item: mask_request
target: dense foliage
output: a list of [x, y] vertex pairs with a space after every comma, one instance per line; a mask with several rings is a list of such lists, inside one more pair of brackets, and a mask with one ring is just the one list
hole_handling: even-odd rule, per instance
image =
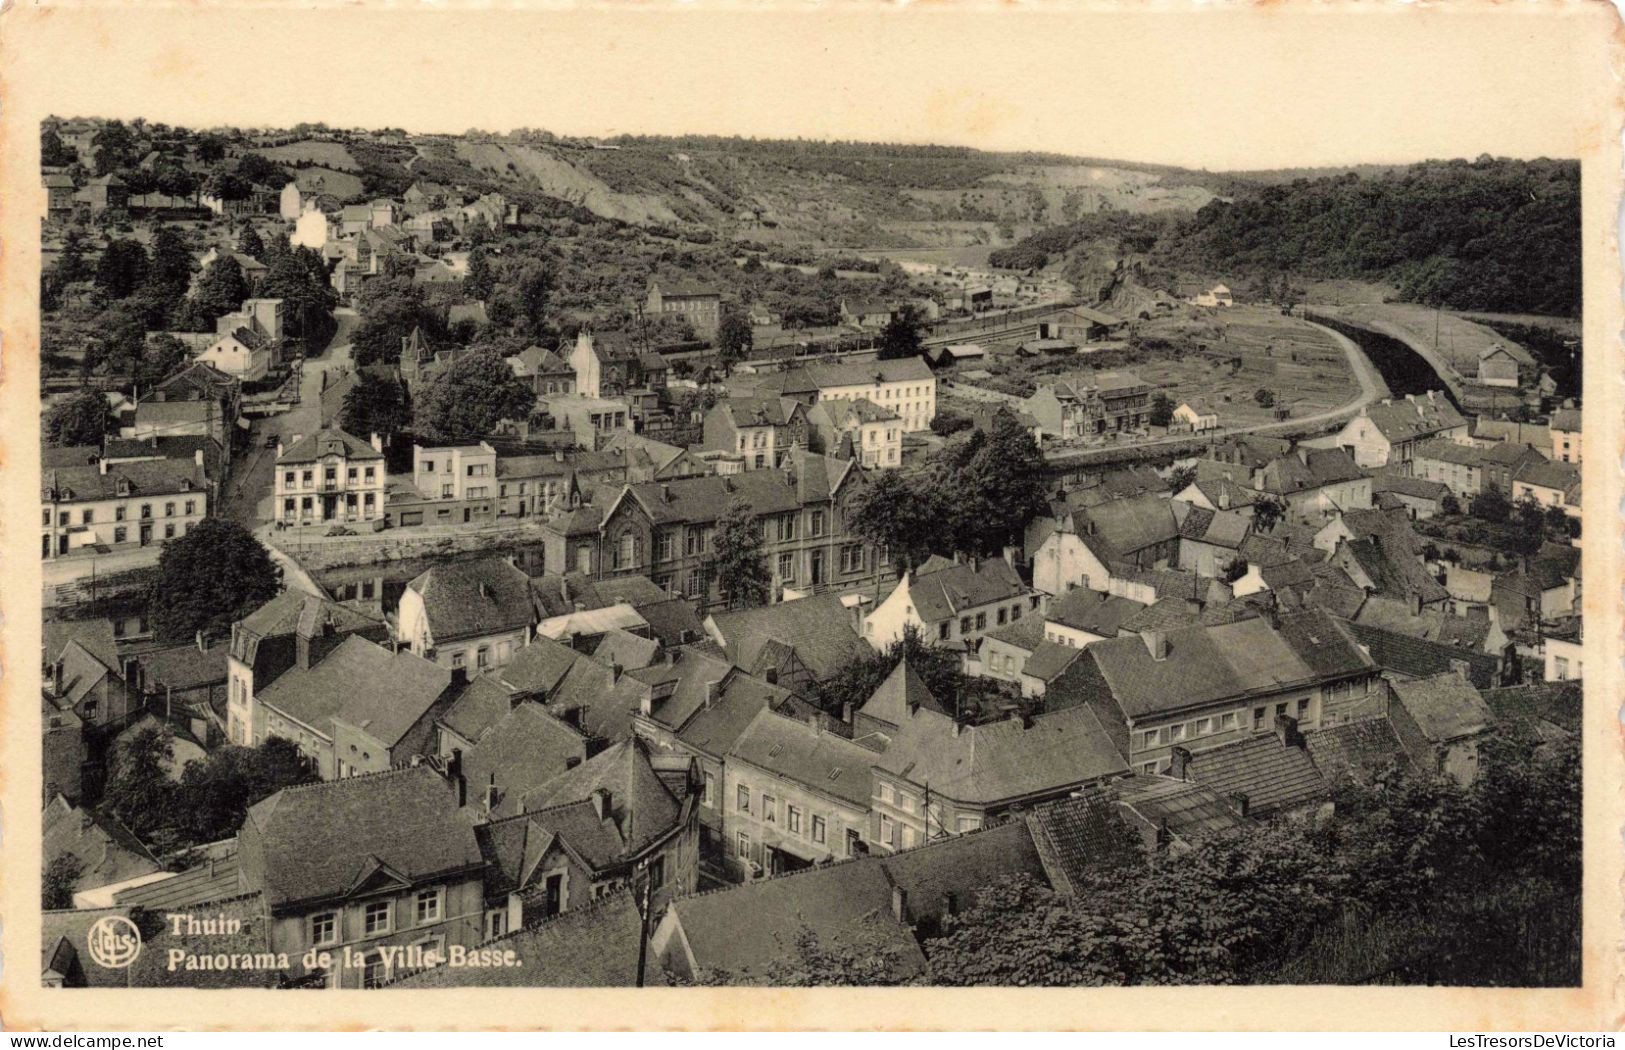
[[490, 436], [502, 420], [521, 421], [529, 418], [535, 403], [534, 394], [526, 381], [516, 376], [501, 355], [493, 349], [482, 347], [464, 352], [429, 385], [413, 408], [414, 432], [423, 440], [443, 444], [458, 444], [481, 440]]
[[721, 598], [729, 608], [742, 608], [764, 604], [770, 599], [771, 577], [764, 554], [763, 527], [747, 502], [741, 498], [734, 498], [718, 522], [714, 545], [715, 552], [711, 568], [718, 583]]
[[156, 636], [162, 641], [185, 641], [201, 630], [217, 637], [226, 634], [231, 624], [277, 594], [282, 574], [261, 542], [238, 523], [219, 518], [205, 518], [184, 535], [165, 543], [149, 600], [148, 615]]
[[94, 445], [100, 447], [112, 421], [107, 400], [100, 392], [93, 390], [82, 390], [48, 409], [44, 417], [44, 438], [47, 445], [59, 447], [82, 445]]

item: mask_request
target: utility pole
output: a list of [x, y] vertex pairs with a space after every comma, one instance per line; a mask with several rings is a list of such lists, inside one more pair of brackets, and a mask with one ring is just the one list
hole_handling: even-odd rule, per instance
[[645, 980], [649, 932], [648, 923], [652, 894], [652, 879], [646, 875], [643, 884], [643, 891], [640, 909], [640, 928], [639, 951], [635, 986], [640, 988], [645, 986]]

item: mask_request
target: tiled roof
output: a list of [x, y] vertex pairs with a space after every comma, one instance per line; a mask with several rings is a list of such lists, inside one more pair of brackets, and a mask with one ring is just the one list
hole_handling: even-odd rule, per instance
[[1465, 426], [1467, 421], [1446, 398], [1413, 397], [1369, 406], [1363, 410], [1379, 432], [1390, 441], [1412, 440], [1421, 436]]
[[1208, 787], [1193, 782], [1160, 775], [1138, 774], [1109, 783], [1101, 792], [1154, 828], [1164, 827], [1175, 836], [1188, 841], [1199, 836], [1242, 826], [1245, 822], [1230, 802]]
[[[686, 810], [651, 766], [644, 743], [634, 738], [619, 743], [524, 795], [523, 812], [534, 822], [564, 839], [580, 858], [599, 872], [627, 860], [677, 827]], [[607, 792], [607, 809], [601, 818], [592, 800], [596, 790]]]
[[1046, 617], [1047, 621], [1101, 636], [1105, 638], [1115, 637], [1125, 620], [1147, 607], [1141, 602], [1080, 587], [1055, 599], [1050, 603]]
[[318, 597], [296, 588], [282, 592], [256, 609], [237, 624], [233, 634], [233, 656], [245, 663], [254, 665], [258, 644], [265, 639], [298, 634], [307, 638], [313, 637], [329, 623], [337, 633], [378, 632], [384, 628], [383, 621], [364, 609]]
[[670, 663], [663, 662], [629, 672], [629, 676], [650, 687], [653, 695], [652, 708], [653, 718], [671, 729], [681, 729], [693, 715], [704, 707], [708, 692], [714, 683], [722, 682], [729, 676], [732, 666], [726, 659], [719, 659], [691, 648], [673, 650], [674, 658]]
[[77, 641], [87, 653], [109, 670], [116, 670], [120, 665], [112, 621], [106, 618], [51, 621], [42, 624], [42, 646], [45, 657], [53, 660], [60, 656], [70, 641]]
[[997, 640], [1031, 653], [1044, 639], [1045, 623], [1039, 616], [1030, 615], [988, 632], [983, 638]]
[[646, 667], [652, 662], [660, 647], [659, 642], [632, 634], [619, 628], [612, 628], [605, 632], [592, 657], [600, 663], [618, 665], [627, 670]]
[[1444, 743], [1487, 731], [1494, 722], [1494, 715], [1471, 682], [1456, 673], [1451, 672], [1420, 679], [1396, 679], [1391, 682], [1393, 701], [1401, 705], [1416, 723], [1423, 734], [1436, 743]]
[[639, 708], [644, 689], [642, 684], [628, 674], [617, 675], [613, 667], [583, 656], [573, 663], [548, 701], [551, 708], [562, 713], [573, 713], [584, 732], [605, 742], [623, 740], [629, 733], [634, 712]]
[[1387, 718], [1377, 718], [1321, 728], [1304, 732], [1305, 745], [1313, 762], [1323, 777], [1332, 784], [1347, 781], [1369, 785], [1375, 776], [1393, 766], [1409, 769], [1411, 762]]
[[1367, 600], [1353, 619], [1359, 623], [1380, 627], [1427, 640], [1458, 646], [1475, 651], [1482, 651], [1492, 628], [1488, 618], [1472, 618], [1457, 616], [1435, 609], [1427, 609], [1419, 614], [1413, 614], [1405, 602], [1374, 595]]
[[432, 567], [406, 585], [421, 596], [431, 635], [437, 646], [461, 639], [521, 628], [534, 623], [529, 576], [500, 557], [487, 557], [474, 560], [447, 562]]
[[114, 896], [114, 903], [121, 907], [138, 907], [160, 912], [176, 910], [236, 895], [239, 891], [239, 864], [236, 844], [233, 840], [227, 848], [208, 857], [189, 869], [162, 880], [118, 892]]
[[1000, 558], [989, 558], [978, 561], [944, 565], [929, 571], [923, 565], [910, 581], [908, 593], [921, 619], [929, 624], [957, 616], [966, 610], [1022, 596], [1031, 593], [1012, 567]]
[[1550, 429], [1554, 431], [1571, 432], [1581, 432], [1581, 410], [1576, 408], [1563, 408], [1554, 412], [1550, 419]]
[[521, 799], [569, 769], [571, 761], [581, 762], [587, 759], [587, 740], [581, 733], [548, 713], [542, 705], [524, 700], [512, 708], [476, 745], [463, 754], [463, 771], [470, 805], [484, 805], [488, 788], [494, 785], [497, 794], [490, 815], [496, 819], [518, 813]]
[[1577, 465], [1560, 461], [1548, 462], [1529, 462], [1519, 469], [1514, 476], [1514, 481], [1525, 484], [1561, 491], [1566, 491], [1581, 481], [1581, 475]]
[[797, 415], [805, 415], [805, 409], [801, 402], [786, 397], [729, 397], [720, 402], [712, 409], [730, 419], [735, 427], [768, 426], [782, 427], [791, 424]]
[[900, 726], [885, 752], [876, 760], [876, 767], [914, 784], [929, 784], [933, 791], [963, 803], [990, 804], [1048, 794], [1122, 773], [1128, 769], [1094, 712], [1088, 706], [1076, 706], [1032, 717], [1027, 723], [1015, 717], [975, 726], [958, 727], [953, 719], [930, 710], [918, 710]]
[[637, 606], [639, 613], [647, 621], [650, 631], [662, 646], [669, 648], [699, 640], [704, 637], [704, 626], [691, 604], [684, 599], [673, 597], [667, 599]]
[[1483, 452], [1480, 448], [1444, 439], [1433, 439], [1420, 444], [1413, 450], [1413, 458], [1417, 460], [1426, 460], [1472, 467], [1481, 467], [1484, 461]]
[[440, 717], [440, 724], [471, 743], [477, 743], [511, 712], [515, 704], [515, 693], [509, 691], [495, 675], [485, 674], [470, 680], [458, 693], [456, 698]]
[[774, 641], [791, 647], [816, 678], [827, 678], [867, 651], [869, 647], [858, 635], [852, 624], [852, 615], [837, 594], [832, 592], [751, 609], [712, 613], [709, 620], [729, 657], [740, 667], [753, 668], [764, 645]]
[[137, 658], [146, 680], [154, 689], [166, 687], [182, 690], [224, 683], [227, 677], [227, 662], [228, 646], [216, 643], [206, 650], [200, 650], [196, 644], [186, 644], [150, 651], [142, 654]]
[[1061, 644], [1045, 639], [1037, 645], [1024, 663], [1022, 669], [1022, 675], [1047, 683], [1056, 679], [1080, 657], [1083, 651], [1081, 648]]
[[1584, 688], [1580, 680], [1563, 682], [1541, 683], [1485, 690], [1480, 694], [1498, 722], [1515, 724], [1536, 721], [1548, 723], [1574, 735], [1582, 732], [1584, 709]]
[[1202, 621], [1201, 612], [1185, 599], [1169, 597], [1160, 599], [1126, 616], [1119, 624], [1120, 631], [1136, 634], [1154, 630], [1167, 630], [1196, 625]]
[[1348, 452], [1341, 448], [1322, 449], [1300, 448], [1297, 453], [1278, 457], [1259, 469], [1259, 487], [1266, 492], [1284, 495], [1354, 480], [1365, 476]]
[[1144, 495], [1096, 504], [1081, 512], [1081, 516], [1093, 527], [1093, 534], [1118, 556], [1123, 557], [1147, 547], [1177, 539], [1181, 532], [1173, 512], [1173, 501], [1164, 495], [1149, 493]]
[[309, 669], [293, 667], [257, 693], [257, 701], [330, 737], [334, 718], [341, 719], [391, 747], [425, 714], [451, 683], [451, 671], [402, 649], [396, 652], [353, 634]]
[[1393, 493], [1414, 498], [1441, 501], [1451, 490], [1443, 483], [1412, 477], [1405, 477], [1388, 474], [1379, 474], [1374, 477], [1373, 488], [1375, 494]]
[[915, 710], [925, 708], [946, 715], [952, 714], [931, 692], [924, 680], [904, 656], [865, 702], [859, 713], [879, 720], [895, 727], [905, 723]]
[[129, 496], [154, 496], [205, 492], [208, 481], [203, 469], [190, 460], [165, 460], [112, 463], [103, 474], [97, 466], [79, 466], [44, 470], [41, 487], [46, 499], [64, 502], [75, 501], [92, 501], [121, 498], [120, 483], [127, 481]]
[[702, 693], [700, 706], [681, 725], [676, 736], [690, 747], [717, 758], [723, 757], [764, 707], [777, 707], [787, 702], [793, 695], [789, 691], [745, 674], [734, 674], [728, 678], [715, 702], [705, 707]]
[[417, 767], [284, 789], [250, 808], [239, 843], [241, 859], [248, 871], [264, 875], [262, 890], [271, 906], [343, 896], [360, 887], [381, 866], [412, 882], [478, 867], [483, 861], [471, 826], [458, 814], [454, 791], [428, 768]]
[[1244, 795], [1247, 799], [1249, 815], [1261, 817], [1321, 800], [1329, 795], [1329, 786], [1312, 761], [1305, 747], [1285, 744], [1274, 732], [1258, 732], [1236, 742], [1194, 753], [1189, 762], [1189, 778], [1224, 796]]
[[727, 761], [740, 761], [777, 775], [806, 790], [835, 797], [862, 812], [867, 812], [871, 795], [870, 770], [874, 754], [851, 740], [764, 707], [728, 750]]
[[[512, 952], [517, 960], [516, 966], [486, 967], [455, 967], [444, 965], [405, 976], [389, 988], [502, 987], [520, 988], [631, 987], [638, 981], [637, 963], [644, 925], [632, 894], [624, 891], [567, 910], [536, 925], [529, 926], [481, 944], [493, 950]], [[643, 975], [646, 986], [666, 984], [664, 974], [657, 962], [650, 960]]]
[[1449, 671], [1458, 663], [1466, 665], [1475, 684], [1486, 687], [1497, 673], [1498, 661], [1495, 657], [1436, 642], [1428, 641], [1385, 629], [1349, 622], [1347, 626], [1377, 667], [1413, 677], [1423, 677]]
[[1108, 790], [1090, 792], [1038, 807], [1026, 816], [1024, 823], [1043, 865], [1048, 881], [1063, 894], [1072, 895], [1083, 889], [1089, 869], [1114, 867], [1140, 859], [1139, 842], [1113, 803]]

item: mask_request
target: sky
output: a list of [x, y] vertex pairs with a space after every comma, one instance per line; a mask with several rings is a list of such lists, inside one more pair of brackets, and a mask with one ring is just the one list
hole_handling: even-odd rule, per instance
[[1135, 13], [1086, 13], [1034, 3], [1001, 8], [919, 3], [878, 13], [835, 4], [816, 9], [726, 10], [695, 3], [601, 10], [286, 10], [273, 7], [199, 11], [158, 21], [149, 10], [59, 10], [27, 27], [38, 42], [5, 55], [33, 113], [135, 117], [186, 125], [285, 126], [300, 122], [446, 132], [531, 126], [571, 135], [700, 133], [941, 143], [1001, 150], [1026, 150], [1224, 170], [1398, 162], [1453, 156], [1575, 156], [1589, 134], [1579, 101], [1593, 83], [1606, 29], [1596, 4], [1481, 7], [1424, 13], [1414, 9], [1211, 5], [1196, 15], [1149, 6]]

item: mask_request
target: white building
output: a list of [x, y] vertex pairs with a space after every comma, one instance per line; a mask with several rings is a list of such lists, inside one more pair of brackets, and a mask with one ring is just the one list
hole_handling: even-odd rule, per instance
[[387, 472], [379, 436], [374, 435], [371, 444], [337, 429], [322, 429], [285, 447], [279, 444], [275, 470], [274, 520], [293, 525], [339, 522], [371, 521], [382, 516]]
[[864, 619], [863, 636], [878, 651], [901, 638], [907, 626], [914, 626], [928, 644], [964, 649], [990, 631], [1033, 615], [1042, 615], [1043, 595], [1026, 586], [1008, 562], [996, 558], [954, 562], [936, 555], [912, 573], [906, 573], [891, 593]]

